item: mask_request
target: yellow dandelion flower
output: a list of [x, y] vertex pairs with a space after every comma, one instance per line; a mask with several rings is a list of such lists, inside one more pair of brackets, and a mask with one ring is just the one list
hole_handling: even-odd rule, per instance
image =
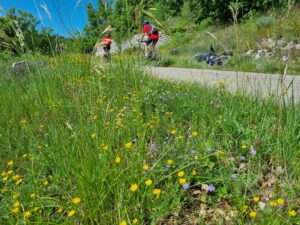
[[20, 207], [20, 202], [18, 201], [13, 204], [13, 208], [17, 208]]
[[27, 155], [26, 153], [22, 155], [22, 158], [27, 158], [28, 154]]
[[1, 179], [5, 182], [7, 181], [9, 177], [7, 176], [6, 176]]
[[277, 199], [277, 204], [282, 205], [284, 204], [284, 199], [280, 198]]
[[139, 222], [137, 218], [135, 218], [134, 220], [133, 218], [132, 224], [137, 224]]
[[196, 154], [194, 158], [196, 160], [198, 160], [199, 158]]
[[154, 195], [158, 197], [161, 193], [161, 190], [158, 188], [154, 188], [156, 189], [152, 189], [154, 190], [152, 191]]
[[120, 225], [127, 225], [127, 222], [124, 220], [120, 222]]
[[32, 209], [34, 210], [32, 211], [37, 212], [40, 208], [39, 207], [36, 207]]
[[121, 126], [123, 124], [123, 120], [121, 119], [117, 119], [116, 121], [116, 125]]
[[107, 144], [102, 144], [101, 146], [102, 150], [107, 151], [108, 151], [109, 147]]
[[57, 209], [57, 213], [61, 214], [63, 210], [64, 209], [60, 207], [60, 208]]
[[114, 109], [109, 109], [108, 112], [110, 113], [114, 112]]
[[253, 201], [257, 203], [260, 199], [259, 196], [255, 196], [254, 198], [253, 196]]
[[16, 199], [20, 197], [20, 194], [18, 193], [16, 194], [14, 194], [12, 198], [15, 200]]
[[8, 170], [6, 174], [9, 175], [11, 175], [13, 171], [14, 170]]
[[50, 184], [49, 183], [47, 180], [45, 181], [41, 184], [45, 187], [46, 187]]
[[181, 185], [185, 184], [187, 180], [185, 178], [181, 178], [180, 177], [179, 182]]
[[43, 129], [44, 127], [43, 123], [42, 125], [41, 123], [39, 126], [40, 129]]
[[277, 206], [277, 202], [274, 201], [270, 201], [269, 203], [271, 207], [276, 207]]
[[13, 164], [13, 160], [9, 160], [11, 161], [7, 162], [7, 166], [12, 166]]
[[1, 177], [5, 177], [7, 174], [6, 170], [5, 172], [4, 170], [1, 174]]
[[168, 159], [167, 162], [168, 165], [171, 165], [175, 162], [171, 159]]
[[176, 138], [180, 141], [183, 140], [183, 136], [181, 135]]
[[97, 136], [96, 133], [92, 133], [91, 136], [92, 139], [96, 139]]
[[72, 198], [72, 203], [75, 204], [79, 204], [81, 200], [80, 198], [76, 197], [74, 198]]
[[170, 134], [175, 135], [176, 134], [176, 130], [170, 130]]
[[195, 132], [192, 132], [192, 137], [194, 137], [198, 136], [198, 132], [197, 131], [193, 131]]
[[177, 174], [178, 177], [183, 177], [185, 173], [184, 171], [179, 171]]
[[298, 213], [294, 210], [289, 210], [288, 213], [291, 217], [295, 217], [297, 214]]
[[76, 213], [75, 210], [72, 210], [68, 212], [68, 217], [73, 217], [75, 214]]
[[36, 196], [35, 192], [34, 194], [33, 192], [31, 195], [30, 193], [30, 198], [35, 198]]
[[197, 175], [197, 171], [195, 170], [193, 170], [192, 173], [193, 176]]
[[255, 211], [251, 211], [249, 214], [250, 217], [252, 218], [256, 218], [257, 214]]
[[137, 191], [138, 189], [138, 184], [135, 183], [130, 186], [130, 191], [133, 192]]
[[14, 176], [11, 178], [15, 181], [20, 179], [20, 177], [18, 174]]
[[242, 211], [242, 213], [244, 213], [248, 210], [249, 206], [245, 205], [244, 204]]
[[93, 116], [92, 117], [92, 121], [95, 121], [99, 118], [97, 117], [99, 116], [95, 115]]
[[151, 179], [147, 179], [145, 182], [146, 186], [149, 186], [153, 183]]
[[29, 211], [25, 211], [23, 214], [23, 215], [25, 218], [29, 218], [31, 216], [31, 212]]
[[244, 151], [247, 147], [247, 146], [243, 144], [241, 147]]
[[15, 183], [17, 186], [21, 184], [23, 180], [24, 179], [20, 179], [15, 182]]
[[148, 164], [144, 164], [143, 166], [143, 170], [147, 171], [148, 169], [149, 171], [149, 165]]
[[132, 148], [132, 144], [133, 146], [132, 142], [127, 143], [125, 144], [125, 148], [129, 149]]
[[20, 210], [19, 211], [19, 207], [15, 208], [13, 208], [12, 211], [14, 214], [18, 214]]
[[26, 125], [27, 121], [25, 118], [22, 118], [20, 121], [21, 126], [22, 125]]
[[117, 156], [115, 159], [115, 163], [118, 164], [121, 162], [121, 157]]

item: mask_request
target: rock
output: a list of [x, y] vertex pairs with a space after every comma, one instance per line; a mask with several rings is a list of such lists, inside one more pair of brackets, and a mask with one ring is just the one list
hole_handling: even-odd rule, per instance
[[286, 45], [286, 41], [282, 38], [277, 41], [277, 45], [280, 47], [284, 47], [282, 46]]
[[253, 54], [254, 50], [251, 49], [247, 51], [246, 54], [246, 55], [250, 55]]
[[13, 63], [11, 67], [11, 72], [15, 74], [19, 74], [32, 71], [39, 67], [42, 68], [47, 66], [47, 62], [43, 61], [29, 62], [24, 60], [22, 61], [18, 61]]
[[300, 50], [300, 44], [296, 44], [295, 47], [295, 49]]

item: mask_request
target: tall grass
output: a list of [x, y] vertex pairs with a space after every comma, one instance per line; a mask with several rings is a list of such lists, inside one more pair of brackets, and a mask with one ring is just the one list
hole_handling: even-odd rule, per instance
[[[8, 72], [1, 76], [0, 111], [1, 178], [0, 183], [0, 224], [39, 223], [44, 224], [134, 224], [138, 219], [138, 224], [166, 224], [172, 222], [182, 224], [194, 215], [198, 224], [214, 222], [220, 224], [227, 220], [234, 224], [272, 224], [297, 223], [299, 217], [291, 217], [288, 213], [299, 208], [299, 135], [300, 113], [299, 106], [293, 109], [286, 107], [284, 117], [279, 107], [273, 99], [250, 98], [239, 95], [233, 96], [225, 92], [222, 87], [214, 89], [181, 83], [171, 83], [151, 78], [131, 62], [120, 60], [112, 66], [92, 70], [92, 57], [81, 55], [73, 55], [48, 60], [48, 68], [38, 68], [35, 72], [21, 74], [22, 79], [16, 79]], [[267, 204], [263, 210], [253, 199], [257, 195], [260, 202]], [[206, 207], [199, 215], [199, 204]], [[256, 212], [256, 219], [249, 216], [251, 211]], [[184, 177], [178, 177], [178, 171], [184, 171]], [[278, 206], [269, 206], [273, 200]], [[136, 191], [133, 184], [138, 185]]]

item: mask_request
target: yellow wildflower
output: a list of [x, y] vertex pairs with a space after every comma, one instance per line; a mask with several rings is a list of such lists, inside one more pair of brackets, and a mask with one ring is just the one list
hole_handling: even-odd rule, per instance
[[13, 160], [9, 160], [11, 161], [7, 162], [7, 166], [12, 166], [13, 164]]
[[170, 130], [170, 134], [175, 135], [176, 134], [176, 130]]
[[18, 206], [17, 208], [13, 208], [12, 211], [14, 214], [18, 214], [20, 210], [19, 210]]
[[23, 153], [22, 158], [27, 158], [28, 154], [24, 154]]
[[68, 217], [70, 217], [74, 216], [76, 212], [74, 211], [76, 210], [72, 210], [68, 212]]
[[24, 179], [20, 179], [15, 182], [15, 183], [17, 186], [20, 185], [23, 180]]
[[97, 136], [96, 133], [92, 133], [94, 134], [91, 134], [91, 138], [94, 139], [96, 139]]
[[120, 225], [127, 225], [127, 222], [124, 220], [120, 222]]
[[20, 121], [20, 122], [21, 125], [25, 125], [27, 122], [28, 121], [24, 118], [23, 117]]
[[101, 146], [102, 150], [107, 151], [108, 151], [109, 147], [107, 144], [102, 144]]
[[20, 202], [18, 201], [13, 204], [13, 208], [17, 208], [20, 207]]
[[149, 186], [153, 183], [151, 179], [147, 179], [145, 182], [146, 186]]
[[149, 165], [148, 164], [144, 164], [143, 167], [143, 169], [147, 171], [148, 169], [149, 171]]
[[168, 165], [171, 165], [175, 162], [171, 159], [168, 159], [167, 162]]
[[57, 209], [57, 213], [60, 213], [58, 214], [62, 213], [63, 209], [61, 207]]
[[243, 150], [247, 148], [247, 146], [243, 144], [241, 147]]
[[20, 179], [20, 176], [18, 175], [16, 175], [11, 178], [15, 181]]
[[193, 176], [197, 175], [197, 171], [195, 170], [193, 170], [192, 173]]
[[135, 183], [130, 186], [130, 191], [133, 192], [137, 191], [138, 189], [138, 184]]
[[98, 117], [99, 116], [96, 115], [92, 116], [92, 121], [96, 121]]
[[5, 172], [4, 170], [1, 174], [1, 177], [5, 177], [7, 174], [6, 170]]
[[116, 125], [121, 126], [123, 124], [123, 120], [121, 119], [116, 119]]
[[13, 171], [14, 170], [8, 170], [6, 174], [9, 175], [11, 175]]
[[179, 171], [177, 174], [178, 177], [183, 177], [185, 173], [184, 171]]
[[18, 193], [16, 194], [14, 194], [13, 197], [14, 200], [20, 197], [20, 194]]
[[29, 218], [31, 216], [31, 212], [29, 211], [27, 211], [23, 213], [23, 215], [25, 218]]
[[183, 140], [183, 136], [181, 135], [176, 138], [180, 141]]
[[153, 188], [153, 194], [157, 196], [157, 197], [161, 194], [161, 190], [159, 188], [155, 188], [154, 190]]
[[31, 195], [30, 193], [30, 198], [35, 198], [36, 196], [35, 192], [34, 194], [33, 192]]
[[184, 178], [180, 178], [179, 181], [180, 184], [182, 185], [186, 183], [186, 179]]
[[280, 198], [277, 199], [277, 204], [282, 205], [284, 204], [284, 199]]
[[81, 200], [80, 198], [76, 197], [74, 198], [72, 198], [72, 203], [75, 204], [79, 204]]
[[42, 183], [44, 187], [46, 187], [50, 184], [49, 183], [47, 180]]
[[3, 177], [2, 179], [4, 182], [8, 180], [8, 176]]
[[133, 146], [132, 142], [127, 143], [125, 144], [125, 148], [129, 149], [132, 148], [132, 144]]
[[255, 211], [251, 211], [249, 214], [250, 217], [252, 218], [256, 218], [257, 214]]
[[35, 212], [36, 212], [41, 208], [37, 207], [36, 207], [32, 210]]
[[289, 210], [288, 213], [291, 217], [295, 217], [297, 214], [298, 213], [294, 210]]
[[121, 157], [117, 156], [115, 159], [115, 163], [118, 164], [121, 162]]
[[277, 202], [274, 201], [270, 201], [269, 203], [271, 207], [273, 207], [277, 206]]
[[132, 223], [135, 224], [137, 224], [138, 223], [138, 219], [136, 218], [134, 219], [133, 219]]
[[258, 202], [260, 200], [259, 196], [255, 196], [254, 198], [253, 196], [253, 201], [256, 202]]
[[244, 213], [248, 210], [249, 206], [245, 205], [244, 204], [242, 211], [242, 213]]
[[195, 132], [192, 132], [192, 136], [194, 137], [198, 136], [198, 132], [197, 131], [193, 131]]

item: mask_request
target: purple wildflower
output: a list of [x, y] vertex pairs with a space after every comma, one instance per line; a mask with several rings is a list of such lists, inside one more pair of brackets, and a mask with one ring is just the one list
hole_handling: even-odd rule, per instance
[[256, 150], [252, 147], [250, 151], [251, 156], [252, 155], [255, 155], [256, 154]]
[[191, 151], [192, 156], [193, 154], [194, 156], [196, 152], [193, 148]]
[[231, 177], [232, 179], [236, 179], [237, 178], [237, 174], [232, 174]]
[[205, 148], [206, 152], [207, 150], [208, 152], [212, 150], [211, 147], [207, 146]]
[[183, 186], [183, 187], [185, 190], [189, 188], [189, 184], [188, 183], [184, 183]]
[[289, 56], [288, 55], [284, 55], [282, 58], [283, 63], [284, 62], [287, 62], [289, 58]]
[[240, 160], [245, 160], [246, 158], [244, 156], [240, 156]]
[[214, 192], [215, 190], [215, 186], [211, 185], [210, 186], [209, 184], [208, 189], [210, 192]]
[[167, 168], [165, 169], [169, 169], [171, 167], [168, 163], [165, 167]]

